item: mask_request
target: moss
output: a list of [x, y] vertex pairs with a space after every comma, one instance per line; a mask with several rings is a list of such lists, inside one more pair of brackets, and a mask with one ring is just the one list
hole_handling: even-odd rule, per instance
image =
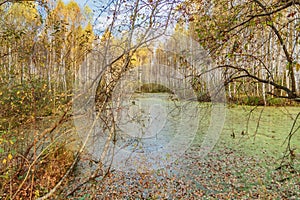
[[242, 101], [244, 105], [260, 106], [264, 105], [264, 101], [262, 97], [256, 96], [247, 96], [245, 99], [244, 97]]
[[[259, 106], [264, 106], [264, 102], [263, 97], [259, 96], [239, 96], [241, 97], [237, 97], [227, 98], [227, 102], [239, 105]], [[269, 106], [287, 106], [285, 105], [291, 106], [295, 106], [300, 105], [295, 102], [291, 100], [282, 98], [274, 98], [270, 97], [266, 99], [266, 105]]]
[[286, 105], [288, 103], [286, 99], [280, 98], [271, 98], [266, 101], [268, 101], [268, 105], [273, 106], [279, 106]]
[[160, 84], [152, 83], [147, 83], [149, 84], [145, 84], [140, 87], [136, 92], [151, 93], [169, 93], [173, 94], [172, 90]]

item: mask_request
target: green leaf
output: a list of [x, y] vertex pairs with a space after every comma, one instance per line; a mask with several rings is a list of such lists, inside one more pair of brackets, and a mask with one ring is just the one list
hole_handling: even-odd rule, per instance
[[274, 25], [273, 24], [273, 21], [267, 21], [266, 24], [270, 26]]

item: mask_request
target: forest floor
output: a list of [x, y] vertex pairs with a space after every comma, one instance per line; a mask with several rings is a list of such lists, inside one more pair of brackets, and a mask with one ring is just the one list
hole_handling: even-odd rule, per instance
[[[200, 128], [191, 145], [177, 161], [170, 164], [161, 169], [145, 172], [127, 171], [125, 172], [112, 168], [106, 177], [100, 176], [81, 185], [84, 180], [90, 175], [97, 164], [92, 162], [86, 154], [82, 156], [76, 168], [51, 199], [78, 199], [82, 200], [89, 199], [300, 199], [300, 135], [298, 130], [294, 136], [291, 144], [297, 154], [293, 162], [293, 168], [287, 167], [279, 168], [287, 143], [284, 142], [293, 124], [295, 117], [299, 111], [299, 107], [257, 107], [254, 111], [252, 106], [228, 107], [223, 130], [217, 143], [213, 149], [208, 155], [201, 159], [199, 154], [205, 131], [208, 126]], [[42, 171], [37, 176], [37, 184], [44, 183], [45, 187], [39, 187], [40, 194], [36, 194], [37, 197], [45, 194], [50, 191], [60, 179], [73, 160], [63, 150], [61, 155], [49, 151], [49, 155], [44, 158], [45, 162], [40, 163]], [[60, 134], [64, 130], [72, 130], [67, 132], [70, 136], [76, 131], [71, 122], [64, 124], [56, 134]], [[50, 119], [43, 119], [38, 126], [43, 129], [50, 124]], [[27, 187], [19, 193], [21, 197], [27, 191]], [[23, 186], [30, 185], [29, 179]], [[295, 127], [299, 127], [299, 121]], [[291, 160], [285, 160], [285, 164]], [[76, 148], [71, 151], [77, 152]]]
[[[254, 134], [250, 134], [256, 131], [257, 121], [263, 108], [258, 108], [251, 118], [251, 122], [248, 126], [244, 122], [242, 126], [238, 120], [245, 122], [247, 117], [244, 113], [248, 113], [254, 107], [236, 107], [229, 110], [223, 131], [216, 146], [207, 156], [202, 159], [199, 156], [202, 138], [201, 133], [197, 135], [189, 149], [175, 162], [160, 170], [150, 171], [146, 173], [138, 172], [123, 172], [112, 169], [110, 173], [103, 179], [99, 178], [84, 185], [69, 197], [69, 199], [186, 199], [300, 199], [300, 156], [299, 151], [294, 162], [294, 168], [284, 167], [277, 169], [280, 165], [283, 153], [286, 146], [282, 143], [286, 137], [293, 122], [290, 117], [294, 117], [298, 111], [297, 108], [291, 108], [284, 114], [286, 108], [264, 108], [264, 118], [260, 122], [260, 129]], [[294, 139], [293, 145], [299, 147], [299, 133]], [[248, 127], [249, 134], [243, 132], [246, 126]], [[69, 183], [76, 185], [77, 180]], [[233, 130], [236, 136], [232, 137]]]
[[70, 199], [107, 199], [298, 199], [300, 196], [300, 173], [288, 168], [281, 170], [276, 170], [277, 160], [270, 158], [260, 159], [262, 158], [241, 156], [240, 153], [232, 149], [224, 147], [222, 151], [214, 151], [210, 153], [202, 160], [198, 159], [195, 153], [200, 146], [194, 145], [183, 157], [181, 160], [163, 169], [145, 173], [112, 171], [105, 179], [97, 179], [93, 182], [86, 184], [74, 193]]

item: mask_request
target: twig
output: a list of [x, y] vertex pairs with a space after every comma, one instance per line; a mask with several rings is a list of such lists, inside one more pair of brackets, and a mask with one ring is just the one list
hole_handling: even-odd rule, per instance
[[23, 181], [22, 182], [19, 186], [15, 193], [14, 194], [12, 198], [13, 199], [15, 199], [16, 195], [18, 194], [25, 182], [29, 176], [29, 175], [32, 170], [31, 170], [36, 163], [38, 159], [42, 156], [45, 151], [51, 147], [49, 146], [51, 146], [61, 137], [63, 136], [61, 135], [59, 136], [50, 144], [43, 149], [40, 153], [40, 154], [36, 156], [36, 157], [33, 161], [29, 166], [26, 174]]
[[281, 160], [280, 166], [282, 166], [284, 162], [284, 159], [288, 157], [290, 157], [294, 150], [292, 149], [291, 148], [291, 140], [294, 134], [300, 129], [300, 124], [295, 130], [295, 126], [297, 122], [299, 117], [300, 117], [300, 112], [299, 112], [294, 120], [292, 127], [288, 135], [284, 141], [283, 143], [284, 145], [287, 141], [287, 146], [283, 156]]
[[263, 112], [265, 107], [264, 106], [260, 113], [259, 118], [257, 122], [256, 131], [255, 129], [254, 137], [254, 141], [255, 141], [257, 133], [258, 133], [258, 129], [259, 129], [260, 122], [262, 115]]

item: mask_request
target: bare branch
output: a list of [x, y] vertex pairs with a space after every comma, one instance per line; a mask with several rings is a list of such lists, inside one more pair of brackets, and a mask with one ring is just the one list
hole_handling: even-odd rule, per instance
[[258, 81], [259, 82], [269, 84], [275, 87], [276, 88], [284, 91], [288, 94], [288, 98], [291, 99], [295, 99], [296, 97], [294, 93], [288, 88], [279, 84], [275, 83], [274, 81], [268, 80], [263, 79], [256, 76], [252, 74], [246, 69], [243, 68], [230, 65], [224, 65], [216, 67], [219, 68], [229, 68], [234, 69], [240, 72], [244, 72], [245, 74], [243, 75], [231, 78], [231, 80], [243, 78], [248, 77]]

